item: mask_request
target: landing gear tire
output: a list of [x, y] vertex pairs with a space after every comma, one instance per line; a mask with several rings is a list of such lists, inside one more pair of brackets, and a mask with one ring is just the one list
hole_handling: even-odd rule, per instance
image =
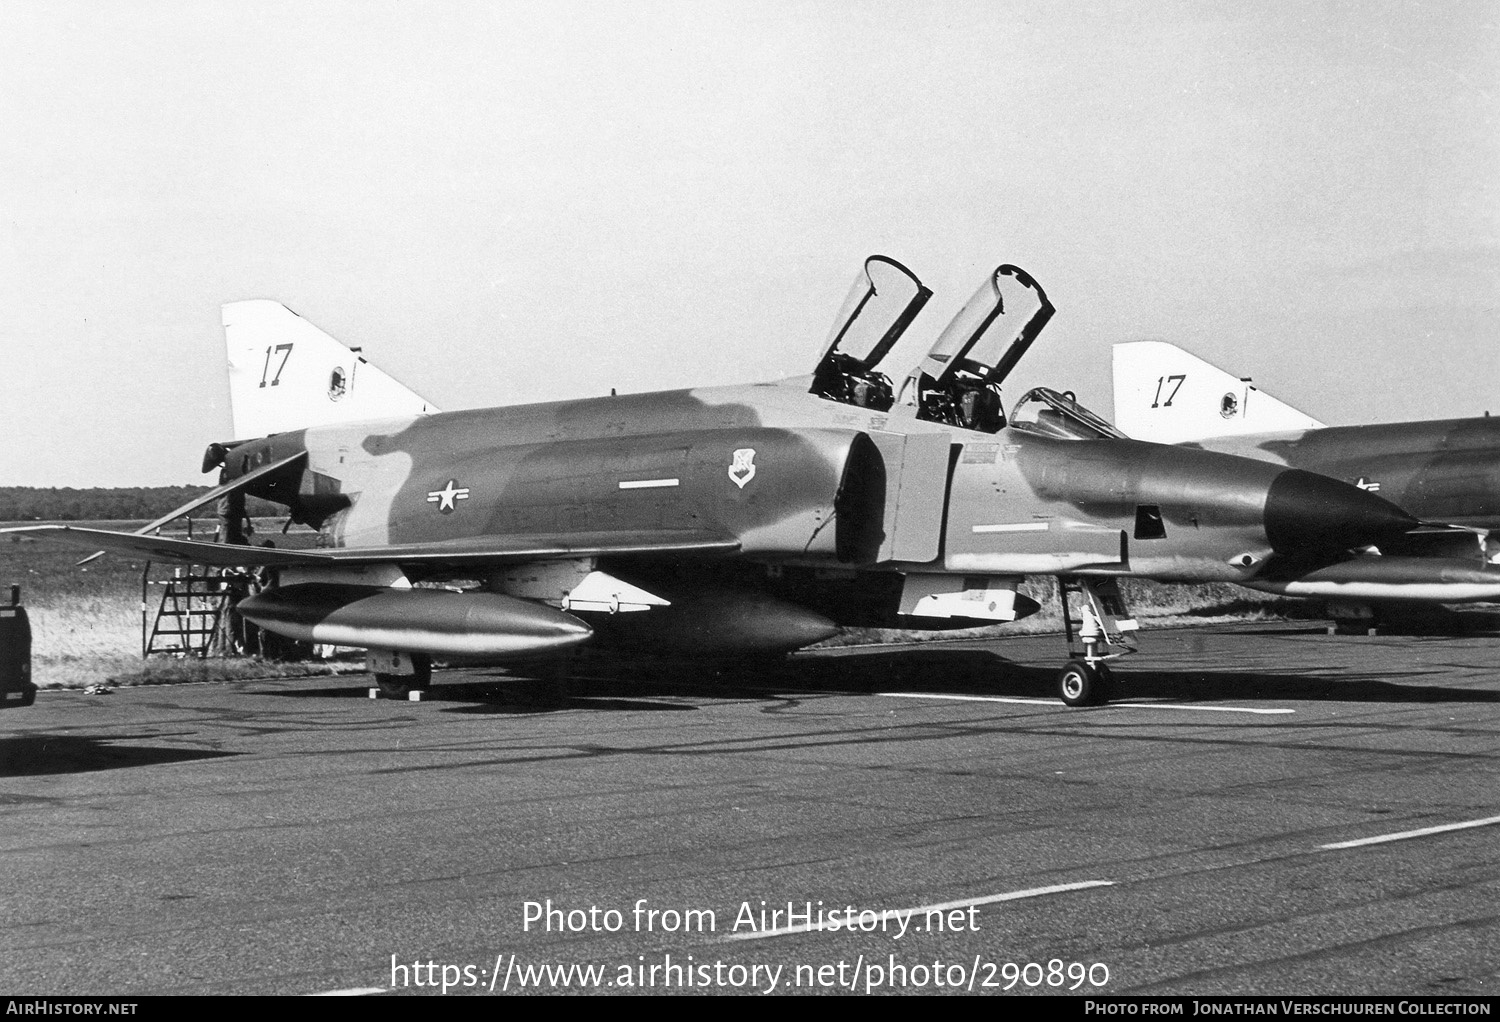
[[1068, 663], [1058, 675], [1058, 692], [1063, 704], [1072, 707], [1101, 705], [1107, 702], [1111, 679], [1108, 669], [1102, 666], [1094, 667], [1083, 661], [1074, 660]]
[[428, 656], [414, 653], [411, 657], [414, 673], [409, 675], [375, 673], [374, 678], [382, 696], [404, 699], [413, 691], [426, 691], [431, 685], [431, 662]]

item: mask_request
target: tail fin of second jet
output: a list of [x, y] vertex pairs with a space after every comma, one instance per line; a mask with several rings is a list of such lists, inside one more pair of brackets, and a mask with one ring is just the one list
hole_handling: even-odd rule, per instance
[[276, 301], [251, 299], [222, 306], [228, 361], [234, 438], [247, 439], [290, 430], [335, 423], [435, 413], [438, 409], [366, 360], [358, 351], [347, 347]]
[[1236, 377], [1173, 345], [1159, 340], [1116, 343], [1113, 350], [1114, 424], [1130, 438], [1165, 443], [1174, 443], [1216, 437], [1321, 428], [1324, 424], [1252, 386], [1248, 378]]

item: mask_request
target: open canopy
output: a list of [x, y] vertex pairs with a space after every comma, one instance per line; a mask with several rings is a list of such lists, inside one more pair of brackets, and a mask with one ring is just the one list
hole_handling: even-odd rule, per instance
[[820, 365], [836, 354], [846, 355], [862, 369], [873, 369], [901, 336], [932, 294], [906, 267], [887, 257], [872, 254], [865, 262], [837, 316], [820, 358]]
[[1000, 383], [1020, 359], [1053, 314], [1054, 309], [1039, 285], [1024, 270], [1009, 264], [998, 266], [944, 330], [922, 364], [921, 371], [937, 383], [943, 383], [955, 373], [962, 372], [981, 382]]

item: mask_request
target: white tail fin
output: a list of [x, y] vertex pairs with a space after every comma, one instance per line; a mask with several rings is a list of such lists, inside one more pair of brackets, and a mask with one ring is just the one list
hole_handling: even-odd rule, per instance
[[356, 350], [351, 350], [275, 300], [252, 300], [225, 304], [222, 309], [228, 360], [234, 439], [247, 439], [300, 428], [345, 422], [433, 413], [439, 410], [364, 359]]
[[1130, 438], [1171, 444], [1215, 437], [1321, 428], [1324, 424], [1250, 385], [1249, 378], [1238, 378], [1169, 343], [1157, 341], [1115, 343], [1113, 351], [1114, 424]]

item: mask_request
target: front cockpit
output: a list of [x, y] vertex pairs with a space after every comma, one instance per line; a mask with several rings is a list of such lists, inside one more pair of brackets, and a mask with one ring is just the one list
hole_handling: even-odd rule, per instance
[[916, 418], [988, 433], [996, 433], [1007, 424], [999, 387], [1053, 315], [1054, 309], [1039, 285], [1021, 268], [1003, 263], [987, 279], [943, 331], [920, 365], [909, 375], [902, 389], [901, 402], [913, 408]]
[[864, 366], [857, 358], [838, 352], [830, 352], [815, 370], [810, 392], [819, 397], [845, 404], [887, 412], [894, 403], [894, 392], [889, 376]]
[[813, 376], [810, 392], [825, 399], [878, 411], [888, 411], [894, 403], [894, 391], [889, 377], [875, 368], [908, 327], [932, 294], [905, 266], [884, 256], [869, 256], [840, 310]]

